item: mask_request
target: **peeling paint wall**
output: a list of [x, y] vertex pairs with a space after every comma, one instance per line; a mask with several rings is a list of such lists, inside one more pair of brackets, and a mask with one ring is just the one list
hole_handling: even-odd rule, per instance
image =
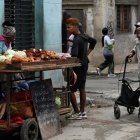
[[[131, 9], [131, 27], [132, 31], [129, 33], [125, 33], [119, 34], [115, 33], [115, 39], [116, 41], [114, 49], [115, 55], [115, 60], [116, 64], [123, 63], [124, 60], [126, 56], [132, 49], [134, 45], [135, 34], [134, 36], [134, 34], [135, 26], [134, 26], [137, 21], [137, 13], [136, 8], [137, 10], [136, 6], [132, 6]], [[135, 59], [134, 60], [135, 62]]]
[[[131, 27], [132, 31], [129, 33], [124, 33], [118, 34], [116, 31], [116, 13], [115, 8], [116, 10], [115, 4], [115, 0], [99, 0], [94, 3], [93, 12], [93, 13], [94, 35], [97, 40], [98, 41], [95, 49], [92, 55], [90, 55], [90, 65], [97, 66], [102, 62], [104, 61], [104, 58], [102, 52], [103, 50], [101, 46], [101, 42], [102, 32], [101, 32], [103, 27], [108, 27], [109, 29], [109, 34], [111, 38], [115, 38], [114, 53], [114, 58], [115, 64], [122, 64], [126, 55], [128, 54], [133, 47], [134, 39], [135, 37], [134, 32], [135, 28], [134, 25], [137, 21], [137, 8], [134, 4], [134, 6], [131, 6], [131, 18], [132, 16], [131, 23]], [[92, 30], [91, 27], [86, 27], [88, 28], [91, 28], [87, 30], [88, 31]]]
[[93, 13], [94, 17], [93, 20], [94, 18], [94, 33], [95, 37], [97, 40], [97, 44], [95, 49], [92, 55], [92, 57], [90, 57], [90, 65], [98, 66], [101, 62], [103, 62], [104, 59], [102, 51], [103, 51], [102, 44], [101, 45], [102, 29], [104, 27], [109, 27], [109, 34], [113, 37], [115, 30], [115, 10], [114, 12], [115, 6], [115, 0], [99, 0], [95, 2], [94, 5], [93, 9], [94, 9]]
[[[86, 34], [87, 32], [90, 36], [94, 37], [94, 32], [95, 34], [94, 29], [94, 16], [93, 7], [90, 7], [85, 10], [86, 15], [85, 13], [86, 17]], [[94, 56], [93, 57], [93, 53], [92, 52], [89, 56], [89, 57], [90, 62], [94, 62], [92, 60]]]
[[93, 8], [91, 7], [92, 8], [87, 8], [89, 9], [85, 10], [86, 16], [86, 31], [90, 36], [94, 36], [94, 21]]
[[[45, 50], [49, 50], [54, 51], [61, 52], [61, 30], [62, 12], [62, 1], [60, 0], [43, 0], [43, 47]], [[44, 78], [51, 78], [54, 86], [61, 87], [63, 83], [63, 79], [62, 72], [61, 70], [52, 70], [48, 72], [44, 72]]]
[[[83, 17], [84, 15], [85, 21], [86, 33], [87, 33], [97, 39], [97, 44], [94, 50], [90, 55], [89, 57], [91, 66], [97, 66], [102, 62], [104, 61], [103, 52], [102, 54], [103, 49], [101, 43], [102, 32], [102, 28], [106, 26], [109, 27], [109, 35], [113, 38], [115, 38], [116, 42], [114, 46], [114, 52], [115, 64], [119, 64], [123, 63], [124, 58], [125, 54], [126, 56], [133, 47], [133, 41], [135, 37], [134, 32], [135, 27], [134, 26], [135, 23], [138, 22], [137, 19], [139, 16], [137, 14], [139, 10], [139, 8], [138, 10], [140, 3], [138, 6], [139, 1], [135, 0], [93, 0], [93, 2], [91, 2], [91, 1], [87, 4], [85, 0], [79, 0], [75, 1], [73, 0], [68, 2], [68, 0], [63, 0], [63, 8], [70, 9], [82, 9], [84, 12]], [[131, 8], [131, 18], [132, 16], [131, 23], [131, 27], [132, 31], [128, 33], [124, 33], [118, 34], [116, 28], [116, 24], [117, 22], [116, 17], [117, 9], [116, 11], [117, 6], [116, 5], [116, 1], [117, 3], [117, 4], [121, 4], [132, 5]]]
[[[0, 0], [0, 27], [4, 21], [4, 0]], [[0, 28], [0, 34], [2, 34], [2, 28]]]
[[[62, 12], [62, 0], [46, 0], [38, 1], [40, 0], [35, 0], [35, 31], [36, 35], [35, 36], [35, 40], [36, 48], [42, 48], [46, 50], [50, 50], [54, 51], [61, 52], [61, 30]], [[44, 72], [44, 78], [51, 78], [53, 82], [53, 85], [58, 85], [56, 86], [60, 87], [63, 85], [64, 79], [63, 81], [62, 71], [60, 70], [51, 70], [53, 71], [48, 71]], [[0, 27], [4, 20], [4, 0], [0, 0]], [[0, 28], [0, 35], [2, 32], [2, 28]]]

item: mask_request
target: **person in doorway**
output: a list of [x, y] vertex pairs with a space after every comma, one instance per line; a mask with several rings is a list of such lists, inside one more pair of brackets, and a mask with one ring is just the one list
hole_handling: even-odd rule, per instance
[[138, 77], [140, 80], [140, 27], [137, 27], [136, 30], [136, 37], [134, 43], [135, 41], [135, 43], [134, 47], [130, 53], [129, 52], [128, 58], [131, 58], [136, 54], [138, 61]]
[[[86, 112], [85, 111], [86, 95], [85, 90], [86, 76], [88, 68], [88, 62], [89, 64], [88, 56], [93, 49], [94, 49], [96, 42], [97, 41], [93, 38], [89, 38], [83, 34], [80, 33], [79, 26], [79, 20], [76, 18], [70, 18], [66, 20], [67, 26], [67, 30], [69, 34], [73, 34], [74, 35], [73, 42], [71, 49], [71, 56], [79, 58], [81, 65], [80, 67], [74, 67], [73, 70], [76, 74], [77, 75], [77, 79], [75, 83], [71, 87], [71, 92], [70, 97], [72, 105], [74, 110], [74, 114], [69, 118], [74, 119], [80, 119], [87, 118]], [[80, 92], [80, 110], [78, 107], [76, 98], [75, 93], [78, 89]], [[89, 46], [88, 48], [88, 44], [89, 42]]]
[[108, 35], [108, 30], [106, 27], [102, 29], [102, 35], [103, 33], [102, 40], [103, 53], [105, 60], [105, 61], [99, 65], [96, 69], [96, 70], [99, 76], [100, 74], [101, 76], [101, 71], [105, 69], [107, 66], [108, 68], [108, 77], [115, 77], [116, 75], [114, 73], [114, 56], [113, 52], [112, 48], [113, 50], [113, 46], [115, 42], [115, 41], [114, 39], [110, 39], [110, 37]]
[[62, 17], [62, 52], [65, 53], [66, 53], [68, 49], [67, 46], [67, 38], [68, 38], [66, 24], [66, 20], [71, 17], [64, 9]]

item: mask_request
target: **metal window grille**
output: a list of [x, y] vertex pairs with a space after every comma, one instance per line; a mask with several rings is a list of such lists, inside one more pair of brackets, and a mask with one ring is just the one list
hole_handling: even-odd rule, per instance
[[35, 33], [34, 16], [34, 0], [5, 0], [5, 20], [12, 21], [10, 22], [14, 23], [16, 30], [17, 31], [15, 40], [14, 47], [15, 48], [19, 50], [27, 49], [30, 48], [34, 48], [35, 46]]
[[117, 8], [117, 31], [120, 32], [130, 32], [131, 30], [131, 7], [128, 5], [118, 5]]

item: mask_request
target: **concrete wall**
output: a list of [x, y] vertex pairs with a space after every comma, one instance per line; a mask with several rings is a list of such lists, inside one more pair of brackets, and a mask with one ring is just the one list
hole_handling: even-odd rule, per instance
[[[115, 55], [115, 63], [118, 64], [123, 63], [126, 56], [132, 49], [134, 45], [134, 40], [135, 36], [134, 33], [135, 28], [134, 24], [137, 23], [137, 7], [135, 6], [131, 6], [131, 18], [132, 16], [131, 23], [131, 27], [132, 31], [128, 33], [119, 33], [121, 34], [115, 33], [114, 39], [115, 38], [116, 41], [114, 49]], [[135, 60], [134, 58], [133, 60]]]
[[[114, 58], [115, 64], [121, 64], [123, 63], [126, 56], [130, 51], [133, 47], [134, 38], [135, 38], [134, 32], [135, 28], [134, 25], [137, 21], [137, 8], [135, 5], [131, 6], [131, 17], [132, 17], [131, 21], [131, 25], [132, 31], [129, 33], [124, 33], [118, 34], [116, 31], [116, 13], [115, 8], [116, 10], [115, 4], [115, 0], [109, 1], [111, 0], [99, 0], [94, 3], [93, 11], [94, 31], [94, 35], [97, 40], [98, 41], [95, 49], [93, 53], [90, 57], [90, 65], [93, 66], [98, 66], [102, 61], [103, 63], [104, 58], [102, 54], [101, 39], [102, 34], [101, 31], [104, 26], [109, 27], [109, 33], [111, 37], [115, 38], [116, 42], [114, 46]], [[91, 29], [90, 26], [88, 27], [87, 25], [87, 31]], [[90, 29], [88, 29], [89, 27]]]
[[122, 4], [133, 5], [137, 5], [139, 0], [115, 0], [116, 4]]
[[42, 17], [43, 13], [43, 1], [41, 1], [35, 0], [35, 47], [41, 49], [39, 48], [43, 49], [43, 27], [42, 29], [43, 25], [43, 15]]
[[[0, 0], [0, 27], [4, 21], [4, 0]], [[0, 28], [0, 34], [2, 34], [2, 28]]]
[[[50, 50], [54, 51], [61, 52], [61, 27], [62, 13], [62, 0], [46, 0], [38, 1], [40, 0], [35, 0], [35, 47], [37, 48], [41, 48], [46, 50]], [[61, 70], [51, 70], [53, 71], [48, 71], [44, 72], [44, 78], [51, 78], [54, 86], [61, 87], [63, 84], [63, 78]], [[0, 25], [3, 23], [4, 19], [4, 0], [0, 0]], [[2, 28], [0, 28], [0, 35], [2, 32]]]
[[[94, 16], [93, 7], [89, 7], [86, 9], [85, 9], [84, 13], [85, 12], [86, 26], [86, 34], [87, 32], [90, 36], [94, 37], [95, 35], [94, 21], [95, 23], [94, 19]], [[94, 54], [92, 51], [91, 54], [90, 53], [89, 58], [90, 62], [94, 62], [92, 60], [94, 56]]]
[[101, 31], [103, 26], [105, 26], [102, 24], [105, 24], [103, 18], [105, 13], [103, 8], [104, 2], [105, 1], [99, 0], [98, 0], [94, 3], [93, 12], [94, 18], [93, 16], [94, 22], [94, 35], [97, 40], [97, 43], [95, 48], [94, 51], [90, 56], [92, 55], [92, 57], [90, 57], [90, 65], [98, 65], [103, 59], [102, 55], [102, 51], [101, 42], [100, 43], [101, 39]]
[[[94, 51], [89, 55], [90, 65], [94, 65], [94, 66], [98, 65], [102, 62], [104, 58], [103, 58], [101, 42], [102, 32], [102, 28], [106, 26], [110, 26], [111, 24], [111, 33], [112, 31], [114, 35], [114, 29], [115, 11], [114, 13], [115, 5], [115, 1], [113, 0], [112, 1], [108, 0], [93, 0], [93, 2], [90, 1], [88, 4], [89, 5], [84, 5], [84, 0], [77, 0], [74, 5], [74, 1], [69, 1], [71, 2], [67, 3], [67, 0], [64, 0], [63, 5], [63, 9], [83, 9], [83, 14], [85, 21], [86, 33], [93, 37], [95, 37], [97, 40], [97, 44]], [[71, 15], [74, 16], [76, 15]]]
[[102, 28], [105, 27], [109, 27], [109, 33], [112, 37], [113, 36], [115, 29], [115, 10], [114, 12], [115, 6], [115, 0], [109, 1], [111, 0], [99, 0], [94, 3], [93, 11], [94, 19], [93, 17], [94, 21], [94, 33], [95, 37], [97, 40], [97, 44], [92, 56], [92, 58], [90, 58], [91, 62], [90, 60], [90, 65], [98, 66], [104, 59], [102, 52], [103, 51], [101, 42], [102, 32]]
[[[54, 51], [61, 52], [61, 30], [62, 12], [62, 1], [60, 0], [43, 0], [43, 49], [48, 50], [50, 50]], [[46, 72], [44, 74], [44, 78], [51, 78], [53, 82], [53, 85], [58, 87], [62, 86], [63, 82], [62, 70], [52, 70], [52, 71]]]
[[[137, 11], [138, 10], [137, 7], [138, 1], [136, 0], [111, 0], [93, 0], [93, 2], [92, 2], [89, 0], [88, 4], [83, 5], [86, 3], [85, 0], [77, 0], [76, 2], [73, 0], [68, 2], [68, 0], [63, 0], [63, 8], [70, 9], [83, 9], [86, 26], [86, 33], [96, 38], [97, 40], [97, 44], [95, 48], [94, 52], [91, 53], [89, 57], [91, 66], [98, 66], [104, 59], [102, 52], [103, 51], [101, 43], [102, 32], [102, 28], [106, 26], [109, 27], [109, 33], [111, 37], [115, 38], [116, 42], [114, 47], [115, 63], [116, 64], [123, 63], [124, 58], [129, 52], [133, 47], [133, 42], [135, 35], [133, 34], [134, 32], [134, 25], [137, 21], [138, 16]], [[115, 9], [116, 9], [115, 5], [118, 4], [123, 4], [123, 3], [128, 5], [131, 4], [132, 4], [131, 11], [131, 17], [132, 17], [131, 21], [131, 25], [132, 31], [129, 33], [117, 34], [116, 29], [116, 13]]]

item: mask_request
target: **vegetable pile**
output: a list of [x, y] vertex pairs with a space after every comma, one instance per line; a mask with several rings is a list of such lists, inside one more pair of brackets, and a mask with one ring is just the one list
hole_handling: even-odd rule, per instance
[[33, 62], [46, 61], [52, 59], [65, 59], [69, 57], [70, 57], [72, 56], [68, 53], [58, 53], [54, 51], [50, 51], [39, 49], [31, 48], [28, 50], [20, 51], [16, 51], [11, 49], [7, 50], [4, 55], [0, 55], [0, 63], [10, 64], [14, 63], [29, 62]]

